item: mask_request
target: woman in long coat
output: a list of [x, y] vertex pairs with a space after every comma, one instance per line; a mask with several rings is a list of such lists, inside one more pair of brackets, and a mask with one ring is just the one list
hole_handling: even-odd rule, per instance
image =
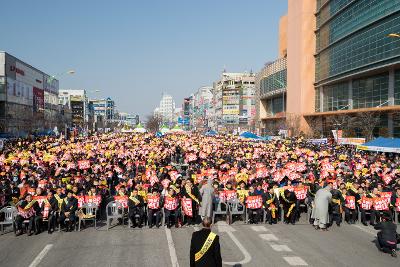
[[326, 225], [328, 224], [329, 220], [329, 205], [331, 201], [332, 197], [332, 195], [330, 191], [331, 190], [331, 186], [329, 183], [329, 185], [325, 187], [318, 190], [315, 196], [314, 202], [314, 206], [312, 212], [312, 218], [314, 218], [314, 226], [317, 230], [318, 229], [326, 230]]
[[213, 207], [214, 189], [212, 185], [212, 179], [210, 178], [207, 180], [207, 184], [203, 186], [200, 190], [201, 199], [202, 199], [201, 205], [199, 210], [199, 214], [202, 218], [207, 217], [212, 217]]

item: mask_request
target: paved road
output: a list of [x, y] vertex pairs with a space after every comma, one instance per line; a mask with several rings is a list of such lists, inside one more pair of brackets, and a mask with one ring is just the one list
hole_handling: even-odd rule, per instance
[[[37, 236], [28, 237], [24, 236], [16, 237], [11, 233], [0, 236], [0, 266], [6, 266], [113, 266], [174, 266], [190, 266], [188, 257], [191, 233], [196, 229], [189, 227], [169, 230], [164, 228], [156, 229], [129, 229], [120, 225], [108, 231], [103, 226], [96, 230], [88, 228], [80, 232], [47, 234], [43, 233]], [[369, 227], [357, 225], [344, 225], [340, 228], [334, 227], [329, 232], [317, 232], [309, 225], [304, 222], [296, 225], [245, 225], [237, 222], [230, 227], [223, 222], [218, 222], [213, 228], [220, 236], [223, 262], [225, 266], [400, 266], [400, 258], [395, 259], [386, 254], [379, 252], [373, 242], [376, 231]]]

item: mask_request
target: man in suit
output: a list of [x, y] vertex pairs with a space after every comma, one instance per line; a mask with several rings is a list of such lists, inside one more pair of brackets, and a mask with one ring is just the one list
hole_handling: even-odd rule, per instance
[[190, 266], [193, 267], [207, 266], [208, 267], [218, 267], [222, 266], [222, 260], [221, 256], [219, 240], [219, 236], [212, 232], [211, 231], [211, 222], [212, 222], [210, 217], [205, 217], [202, 222], [203, 226], [202, 230], [195, 232], [192, 235], [190, 250]]

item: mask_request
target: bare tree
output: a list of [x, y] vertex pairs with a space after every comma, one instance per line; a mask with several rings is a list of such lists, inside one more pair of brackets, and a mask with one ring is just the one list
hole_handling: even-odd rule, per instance
[[313, 138], [321, 138], [323, 134], [323, 129], [322, 118], [318, 116], [316, 117], [311, 117], [307, 119], [307, 122], [309, 126], [310, 130], [309, 135]]
[[351, 134], [349, 133], [353, 132], [352, 130], [357, 127], [357, 121], [359, 120], [357, 117], [351, 116], [344, 114], [340, 115], [336, 115], [329, 117], [328, 116], [327, 122], [329, 126], [333, 129], [338, 129], [343, 131], [343, 136], [352, 137], [350, 136]]
[[148, 130], [149, 131], [154, 133], [158, 131], [159, 130], [162, 123], [162, 118], [160, 116], [151, 114], [153, 115], [148, 115], [146, 118], [146, 127]]
[[373, 137], [373, 130], [379, 125], [380, 119], [380, 113], [379, 111], [377, 112], [362, 112], [357, 114], [356, 119], [356, 126], [361, 129], [367, 141], [371, 140]]
[[288, 129], [289, 131], [291, 136], [296, 136], [300, 135], [301, 131], [301, 116], [297, 114], [289, 113], [287, 113], [286, 120], [287, 131]]

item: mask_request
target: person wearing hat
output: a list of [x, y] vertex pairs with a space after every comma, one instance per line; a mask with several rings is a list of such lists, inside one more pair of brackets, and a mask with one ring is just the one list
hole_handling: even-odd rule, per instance
[[377, 234], [377, 244], [379, 249], [383, 252], [390, 252], [392, 257], [397, 257], [396, 251], [398, 242], [397, 239], [397, 234], [396, 230], [397, 226], [392, 222], [392, 216], [390, 211], [386, 211], [382, 214], [381, 218], [381, 222], [377, 224], [374, 226], [375, 230], [380, 230]]
[[336, 224], [339, 228], [342, 221], [342, 216], [343, 210], [345, 203], [345, 201], [340, 190], [336, 189], [332, 189], [331, 192], [332, 196], [332, 200], [330, 208], [330, 214], [329, 218], [330, 220], [329, 225], [332, 226], [334, 221]]

